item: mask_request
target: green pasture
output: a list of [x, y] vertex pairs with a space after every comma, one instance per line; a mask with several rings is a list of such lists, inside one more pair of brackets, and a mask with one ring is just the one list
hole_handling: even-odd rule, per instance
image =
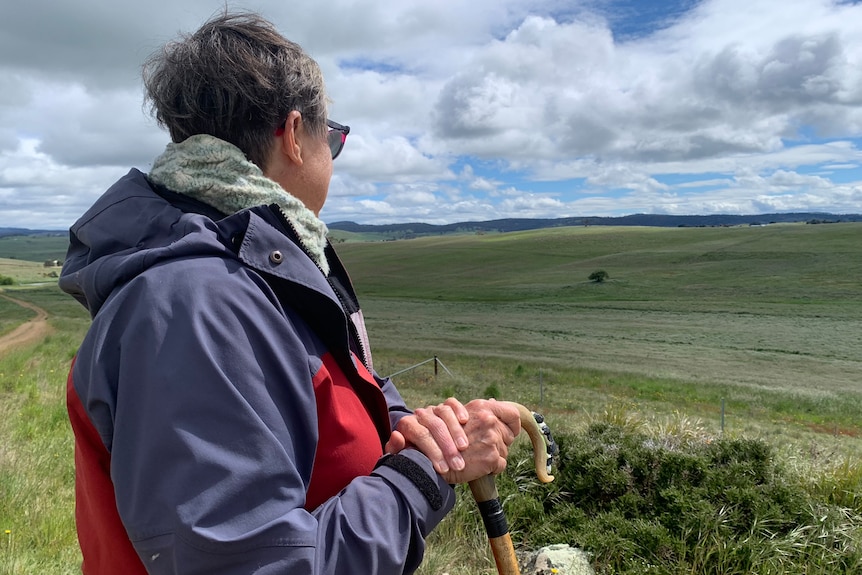
[[[753, 525], [746, 546], [736, 547], [719, 516], [693, 545], [704, 557], [692, 558], [670, 528], [627, 513], [648, 499], [646, 493], [626, 493], [621, 504], [586, 516], [587, 508], [552, 489], [554, 505], [538, 503], [543, 496], [526, 479], [517, 448], [511, 460], [512, 472], [499, 480], [515, 529], [515, 539], [529, 545], [563, 533], [595, 546], [597, 559], [608, 573], [747, 573], [745, 565], [785, 565], [770, 572], [839, 574], [860, 567], [862, 495], [862, 468], [859, 464], [862, 398], [862, 224], [798, 225], [720, 228], [562, 228], [505, 234], [447, 236], [390, 242], [347, 242], [336, 245], [357, 287], [369, 327], [377, 372], [387, 376], [438, 356], [437, 374], [432, 361], [393, 377], [412, 406], [437, 402], [453, 394], [464, 400], [485, 395], [514, 400], [541, 411], [572, 447], [602, 458], [601, 477], [633, 480], [608, 466], [616, 445], [629, 445], [644, 466], [654, 454], [700, 469], [704, 459], [683, 460], [637, 447], [642, 444], [678, 445], [693, 442], [711, 458], [727, 442], [749, 437], [773, 447], [777, 462], [766, 484], [733, 486], [732, 492], [762, 507], [766, 523]], [[73, 521], [72, 444], [65, 412], [65, 380], [69, 362], [90, 321], [84, 309], [57, 288], [38, 246], [28, 247], [29, 258], [0, 259], [0, 273], [16, 280], [4, 293], [48, 309], [53, 332], [38, 345], [0, 355], [0, 529], [0, 574], [75, 573], [79, 568]], [[494, 573], [470, 499], [465, 497], [432, 540], [422, 575]], [[0, 336], [33, 314], [0, 297]], [[791, 517], [776, 514], [789, 504], [761, 498], [784, 493], [815, 498]], [[688, 505], [707, 518], [709, 506], [675, 484], [675, 498], [662, 500], [666, 505]], [[642, 550], [657, 541], [685, 559], [671, 567]], [[635, 429], [650, 439], [616, 441], [618, 429]], [[742, 443], [757, 462], [765, 458], [760, 446]], [[596, 270], [605, 270], [610, 278], [599, 284], [586, 279]], [[691, 565], [732, 565], [742, 567], [695, 571]], [[566, 474], [565, 479], [583, 487], [584, 478]], [[545, 521], [553, 533], [529, 526]], [[687, 516], [683, 506], [667, 512]]]
[[8, 288], [12, 285], [45, 284], [53, 284], [57, 281], [61, 268], [59, 267], [45, 267], [44, 263], [24, 260], [5, 258], [0, 258], [0, 288]]
[[[862, 260], [858, 257], [862, 226], [851, 224], [817, 225], [789, 224], [758, 227], [702, 228], [646, 228], [624, 227], [561, 228], [492, 235], [434, 237], [378, 244], [347, 244], [338, 247], [363, 295], [374, 297], [453, 301], [574, 303], [599, 307], [707, 311], [759, 311], [789, 304], [802, 306], [785, 315], [808, 315], [846, 303], [859, 294]], [[587, 279], [591, 271], [606, 270], [611, 280], [597, 286]], [[854, 305], [846, 311], [859, 317], [862, 305]]]
[[[681, 408], [712, 418], [725, 398], [734, 425], [754, 425], [766, 420], [857, 435], [862, 426], [862, 260], [862, 226], [855, 224], [813, 225], [791, 224], [760, 227], [702, 228], [564, 228], [505, 234], [431, 238], [373, 244], [347, 244], [338, 246], [360, 294], [381, 373], [392, 373], [434, 355], [458, 373], [452, 382], [468, 386], [491, 361], [513, 374], [499, 383], [503, 396], [537, 399], [540, 372], [548, 394], [557, 394], [584, 409], [597, 409], [609, 394], [662, 410]], [[610, 278], [600, 284], [586, 279], [595, 270], [605, 270]]]
[[33, 314], [30, 310], [24, 308], [4, 298], [0, 298], [0, 336], [12, 330], [25, 321], [31, 318]]
[[0, 259], [13, 259], [43, 263], [50, 260], [58, 260], [62, 262], [65, 256], [68, 245], [68, 234], [59, 232], [55, 235], [9, 236], [0, 238]]

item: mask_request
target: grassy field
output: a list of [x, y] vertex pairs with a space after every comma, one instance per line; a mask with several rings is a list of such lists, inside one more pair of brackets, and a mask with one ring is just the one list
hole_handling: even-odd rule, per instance
[[68, 246], [68, 233], [58, 233], [57, 235], [47, 236], [43, 235], [35, 236], [10, 236], [0, 238], [0, 259], [15, 259], [42, 263], [49, 260], [63, 260]]
[[23, 322], [28, 320], [34, 313], [4, 298], [0, 298], [0, 336], [12, 330]]
[[[70, 574], [80, 572], [80, 559], [73, 521], [74, 499], [73, 445], [65, 407], [65, 381], [71, 359], [89, 323], [88, 316], [81, 306], [54, 287], [6, 289], [8, 294], [49, 310], [53, 333], [36, 346], [0, 354], [0, 446], [0, 575]], [[7, 314], [18, 313], [10, 302], [0, 299], [0, 312], [6, 324]]]
[[17, 284], [55, 284], [61, 268], [57, 267], [45, 267], [43, 263], [18, 259], [0, 258], [0, 278], [10, 278]]
[[[843, 500], [859, 501], [862, 393], [862, 223], [723, 228], [565, 228], [506, 234], [439, 237], [394, 242], [346, 243], [337, 246], [360, 293], [375, 350], [375, 368], [387, 376], [437, 355], [442, 363], [435, 377], [431, 362], [394, 377], [406, 398], [414, 405], [435, 402], [453, 394], [465, 400], [489, 393], [543, 410], [556, 431], [577, 433], [595, 421], [645, 421], [649, 429], [694, 428], [705, 438], [721, 437], [721, 405], [725, 405], [725, 436], [759, 438], [769, 442], [799, 477], [832, 477]], [[88, 324], [86, 312], [54, 286], [26, 287], [46, 280], [43, 265], [0, 259], [0, 272], [19, 281], [8, 293], [48, 309], [55, 332], [38, 346], [0, 356], [0, 470], [0, 574], [74, 573], [78, 562], [73, 523], [71, 440], [64, 410], [64, 383], [69, 361]], [[423, 575], [493, 573], [468, 504], [440, 529]], [[29, 313], [0, 298], [0, 336], [28, 317]], [[610, 279], [600, 284], [586, 279], [594, 270], [607, 270]], [[526, 504], [515, 496], [525, 489], [513, 486], [513, 503]], [[799, 573], [838, 573], [843, 571], [813, 569]], [[38, 245], [28, 252], [41, 263]]]
[[[362, 298], [381, 372], [391, 373], [436, 354], [458, 377], [459, 383], [479, 392], [486, 383], [480, 372], [489, 362], [508, 367], [509, 376], [499, 384], [505, 396], [536, 399], [540, 372], [548, 400], [556, 393], [567, 409], [598, 410], [610, 394], [660, 410], [684, 408], [699, 416], [715, 416], [724, 397], [734, 426], [748, 426], [772, 421], [857, 435], [862, 429], [858, 416], [862, 402], [862, 226], [851, 224], [719, 228], [569, 228], [487, 236], [429, 238], [381, 244], [346, 244], [339, 247]], [[601, 284], [586, 280], [590, 272], [605, 269], [611, 278]]]

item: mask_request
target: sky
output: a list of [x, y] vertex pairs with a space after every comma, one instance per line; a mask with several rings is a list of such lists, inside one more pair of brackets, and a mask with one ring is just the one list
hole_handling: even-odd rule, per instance
[[817, 0], [307, 0], [182, 0], [30, 0], [5, 3], [0, 21], [0, 227], [65, 230], [117, 179], [134, 166], [146, 173], [169, 140], [144, 107], [140, 65], [155, 50], [225, 9], [255, 11], [272, 21], [285, 36], [301, 44], [322, 67], [330, 100], [329, 117], [352, 128], [343, 153], [335, 162], [328, 200], [319, 216], [328, 223], [346, 220], [370, 224], [410, 222], [447, 223], [500, 219], [655, 214], [753, 214], [802, 211], [862, 213], [862, 2]]

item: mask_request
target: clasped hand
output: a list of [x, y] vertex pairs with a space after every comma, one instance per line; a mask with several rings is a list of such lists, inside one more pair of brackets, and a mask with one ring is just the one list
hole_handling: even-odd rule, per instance
[[417, 409], [413, 414], [402, 418], [393, 432], [385, 448], [386, 453], [396, 453], [407, 447], [413, 447], [427, 456], [433, 464], [436, 471], [450, 484], [465, 483], [489, 474], [497, 474], [505, 470], [508, 449], [520, 431], [520, 417], [517, 409], [509, 404], [492, 400], [476, 399], [464, 405], [454, 398], [450, 398], [440, 404]]

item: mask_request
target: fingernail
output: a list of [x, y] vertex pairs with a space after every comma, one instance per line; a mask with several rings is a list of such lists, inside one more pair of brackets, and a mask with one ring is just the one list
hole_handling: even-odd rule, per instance
[[453, 459], [452, 463], [455, 470], [460, 471], [464, 469], [465, 467], [465, 462], [463, 458], [459, 456], [457, 456]]
[[437, 465], [440, 473], [446, 473], [449, 471], [449, 467], [445, 461], [444, 460], [440, 460]]
[[468, 445], [468, 441], [464, 438], [460, 438], [456, 440], [456, 443], [457, 447], [462, 448], [466, 448]]

